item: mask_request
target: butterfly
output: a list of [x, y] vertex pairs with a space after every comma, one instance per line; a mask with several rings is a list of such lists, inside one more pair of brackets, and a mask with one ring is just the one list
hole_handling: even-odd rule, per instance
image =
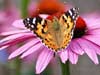
[[76, 21], [78, 17], [78, 8], [72, 8], [62, 14], [60, 17], [61, 18], [57, 18], [55, 15], [52, 20], [46, 19], [40, 18], [42, 17], [37, 16], [33, 18], [27, 18], [23, 20], [23, 22], [25, 26], [26, 27], [35, 33], [42, 41], [42, 43], [43, 43], [49, 48], [56, 52], [60, 50], [62, 50], [68, 47], [69, 43], [70, 43], [73, 36], [73, 32], [75, 27]]

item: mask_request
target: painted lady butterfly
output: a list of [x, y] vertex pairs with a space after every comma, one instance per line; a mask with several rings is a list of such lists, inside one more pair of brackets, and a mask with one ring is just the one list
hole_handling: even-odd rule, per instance
[[23, 20], [23, 22], [25, 26], [26, 27], [32, 31], [40, 38], [41, 38], [43, 43], [49, 48], [56, 52], [67, 47], [69, 44], [73, 36], [73, 32], [76, 22], [76, 20], [78, 16], [78, 8], [73, 8], [69, 10], [61, 15], [59, 19], [55, 17], [51, 20], [47, 19], [44, 19], [38, 16], [33, 18], [27, 18]]

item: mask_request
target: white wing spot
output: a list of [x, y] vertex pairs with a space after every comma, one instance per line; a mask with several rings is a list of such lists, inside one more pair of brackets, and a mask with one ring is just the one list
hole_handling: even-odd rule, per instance
[[32, 26], [30, 24], [27, 25]]
[[73, 19], [75, 19], [75, 16], [73, 16]]
[[31, 25], [31, 28], [34, 28], [34, 25]]
[[77, 9], [73, 8], [71, 8], [75, 11]]
[[32, 22], [34, 24], [35, 24], [36, 18], [34, 18]]
[[31, 19], [27, 18], [28, 21]]
[[72, 17], [72, 13], [70, 9], [69, 12]]

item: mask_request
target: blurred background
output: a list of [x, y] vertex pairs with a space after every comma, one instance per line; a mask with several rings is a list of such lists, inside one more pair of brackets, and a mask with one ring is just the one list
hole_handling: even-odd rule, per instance
[[[35, 63], [36, 63], [32, 57], [32, 55], [31, 55], [25, 59], [20, 61], [22, 62], [21, 63], [17, 62], [20, 60], [18, 59], [17, 58], [9, 61], [10, 60], [7, 60], [8, 55], [10, 54], [11, 50], [3, 50], [1, 51], [0, 52], [0, 75], [15, 75], [16, 69], [19, 69], [21, 73], [21, 75], [35, 75]], [[22, 0], [0, 0], [0, 32], [4, 31], [13, 30], [13, 27], [12, 29], [11, 25], [14, 20], [22, 18], [24, 15], [22, 16], [21, 12], [21, 8], [23, 7], [21, 4]], [[82, 55], [84, 56], [80, 56], [79, 59], [78, 63], [75, 65], [70, 64], [70, 71], [71, 75], [100, 75], [100, 65], [96, 65], [89, 59], [87, 55]], [[100, 11], [100, 0], [60, 0], [63, 2], [67, 2], [75, 6], [80, 8], [80, 14], [91, 13], [91, 12]], [[61, 75], [61, 72], [59, 62], [56, 62], [56, 60], [53, 60], [41, 75]], [[40, 1], [38, 0], [31, 0], [31, 1], [29, 5], [28, 6], [28, 10], [30, 15], [31, 13], [31, 9], [34, 9], [35, 8], [31, 3], [36, 4], [34, 3]], [[100, 61], [100, 56], [98, 56], [98, 57]], [[21, 67], [20, 67], [16, 65], [21, 65]], [[6, 29], [5, 27], [6, 25]], [[13, 50], [13, 47], [12, 48]]]

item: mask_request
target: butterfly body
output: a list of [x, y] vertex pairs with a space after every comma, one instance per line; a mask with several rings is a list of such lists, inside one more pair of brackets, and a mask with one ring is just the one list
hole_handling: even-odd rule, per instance
[[24, 26], [28, 28], [35, 33], [39, 38], [41, 38], [43, 43], [49, 48], [56, 52], [65, 48], [68, 46], [72, 38], [73, 32], [73, 30], [75, 26], [75, 19], [76, 19], [78, 15], [76, 10], [77, 9], [73, 8], [71, 9], [60, 16], [60, 18], [56, 18], [55, 15], [52, 20], [47, 19], [43, 19], [40, 17], [30, 18], [24, 19], [23, 23], [26, 25]]

